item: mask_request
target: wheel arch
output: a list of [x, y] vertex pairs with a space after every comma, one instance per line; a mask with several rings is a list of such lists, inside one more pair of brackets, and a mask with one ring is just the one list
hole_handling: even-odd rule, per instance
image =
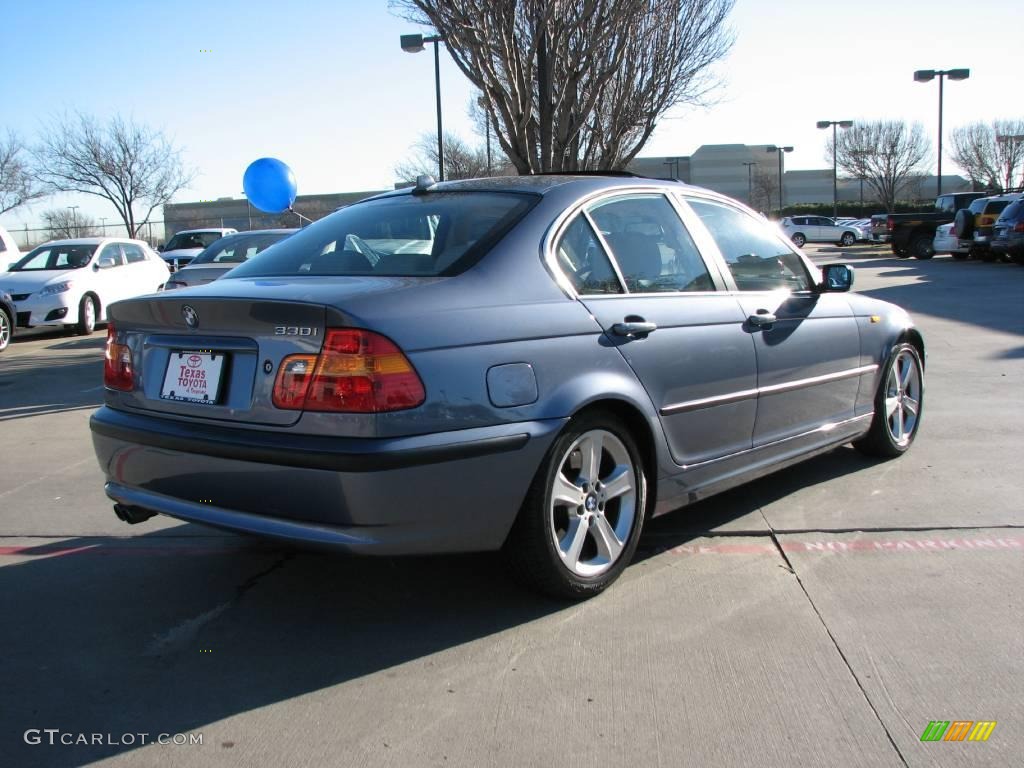
[[90, 289], [83, 292], [83, 293], [79, 303], [85, 298], [89, 298], [93, 301], [96, 312], [96, 322], [99, 323], [104, 318], [104, 314], [106, 310], [106, 306], [97, 293], [94, 290]]
[[919, 331], [915, 328], [911, 327], [903, 330], [896, 340], [896, 344], [904, 343], [908, 343], [915, 347], [921, 360], [922, 369], [925, 367], [926, 361], [925, 347], [923, 338]]
[[654, 508], [657, 497], [658, 455], [655, 443], [655, 435], [648, 418], [636, 405], [624, 399], [613, 397], [607, 397], [591, 401], [583, 406], [572, 415], [575, 419], [585, 414], [600, 412], [610, 413], [624, 424], [635, 441], [640, 452], [647, 486], [645, 517], [649, 518]]

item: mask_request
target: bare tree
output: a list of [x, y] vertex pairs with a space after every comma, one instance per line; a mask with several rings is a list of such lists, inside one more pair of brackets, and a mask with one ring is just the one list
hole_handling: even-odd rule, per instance
[[136, 237], [155, 209], [161, 206], [192, 181], [196, 174], [183, 165], [180, 152], [162, 132], [115, 116], [103, 125], [91, 116], [80, 114], [51, 122], [45, 129], [40, 142], [33, 152], [38, 166], [38, 177], [53, 191], [86, 193], [108, 200], [116, 209], [131, 237]]
[[[444, 165], [445, 179], [453, 180], [488, 176], [486, 150], [482, 147], [471, 147], [456, 135], [446, 132], [444, 139]], [[436, 176], [438, 171], [437, 133], [424, 133], [412, 148], [413, 154], [394, 167], [394, 174], [404, 181], [414, 181], [418, 175]]]
[[1015, 186], [1015, 181], [1024, 186], [1024, 119], [1011, 120], [997, 120], [989, 124], [978, 122], [954, 129], [951, 135], [953, 147], [952, 158], [967, 174], [973, 184], [996, 188], [1009, 188]]
[[758, 169], [753, 172], [752, 185], [752, 194], [751, 207], [762, 212], [772, 211], [772, 200], [778, 188], [778, 174], [764, 171]]
[[0, 140], [0, 215], [42, 197], [46, 194], [34, 177], [30, 167], [27, 149], [19, 137], [10, 130], [5, 139]]
[[734, 0], [391, 0], [411, 21], [432, 26], [444, 38], [448, 51], [467, 78], [481, 91], [502, 151], [520, 174], [557, 170], [622, 169], [642, 149], [663, 113], [676, 105], [704, 103], [716, 81], [709, 75], [710, 66], [727, 55], [733, 39], [725, 24]]
[[862, 179], [873, 189], [888, 212], [894, 211], [897, 194], [917, 176], [924, 173], [924, 167], [931, 154], [930, 143], [919, 123], [909, 125], [901, 121], [856, 121], [853, 127], [838, 134], [838, 146], [834, 148], [831, 136], [826, 143], [826, 157], [831, 161], [835, 155], [839, 168], [848, 174]]
[[56, 208], [44, 211], [41, 215], [42, 220], [48, 230], [50, 239], [74, 239], [94, 236], [98, 234], [97, 222], [92, 217], [67, 208]]

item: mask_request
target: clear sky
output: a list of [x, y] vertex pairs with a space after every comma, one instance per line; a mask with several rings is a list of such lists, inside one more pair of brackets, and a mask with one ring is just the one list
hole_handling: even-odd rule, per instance
[[[184, 151], [186, 162], [201, 172], [191, 188], [179, 194], [178, 201], [241, 195], [241, 177], [248, 163], [261, 156], [279, 157], [294, 169], [301, 194], [391, 188], [394, 168], [420, 134], [435, 129], [433, 53], [407, 54], [399, 48], [399, 35], [420, 30], [397, 16], [384, 0], [299, 0], [293, 3], [229, 0], [31, 0], [5, 0], [3, 14], [5, 33], [0, 49], [0, 130], [13, 129], [32, 142], [43, 121], [76, 109], [104, 118], [120, 113], [166, 131]], [[948, 0], [859, 0], [853, 3], [801, 0], [737, 0], [731, 20], [737, 43], [717, 71], [723, 82], [714, 106], [676, 109], [663, 121], [641, 155], [690, 155], [703, 143], [786, 144], [796, 148], [786, 159], [788, 169], [823, 168], [826, 132], [815, 129], [817, 119], [899, 119], [921, 122], [933, 141], [937, 130], [938, 84], [912, 82], [914, 69], [970, 67], [970, 80], [946, 83], [944, 117], [946, 130], [971, 121], [1024, 116], [1024, 100], [1019, 89], [1019, 27], [1024, 14], [1018, 0], [955, 2]], [[472, 95], [468, 82], [442, 51], [442, 102], [446, 128], [473, 139], [466, 109]], [[115, 221], [112, 207], [97, 198], [60, 196], [0, 217], [9, 229], [35, 224], [42, 209], [79, 202], [82, 212]], [[956, 171], [947, 154], [943, 170]]]

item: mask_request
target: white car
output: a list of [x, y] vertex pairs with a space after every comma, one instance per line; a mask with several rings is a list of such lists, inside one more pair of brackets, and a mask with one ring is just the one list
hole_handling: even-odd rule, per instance
[[22, 255], [16, 242], [7, 230], [0, 226], [0, 273], [6, 271], [10, 266], [19, 261]]
[[837, 225], [832, 219], [821, 216], [794, 216], [786, 217], [781, 221], [780, 226], [785, 234], [797, 247], [801, 247], [808, 242], [825, 242], [848, 246], [854, 245], [859, 238], [859, 231], [851, 226]]
[[233, 228], [205, 228], [179, 231], [160, 249], [161, 255], [173, 273], [190, 262], [202, 251], [224, 236], [238, 232]]
[[970, 251], [970, 241], [961, 241], [955, 230], [955, 222], [938, 226], [933, 241], [933, 249], [936, 254], [951, 254], [954, 258], [961, 260], [966, 259]]
[[111, 303], [161, 290], [169, 278], [169, 270], [163, 260], [142, 241], [116, 238], [84, 238], [80, 239], [53, 241], [39, 246], [27, 254], [8, 271], [0, 274], [0, 290], [11, 294], [16, 310], [17, 327], [74, 327], [83, 336], [92, 333], [97, 323], [106, 321], [108, 308]]

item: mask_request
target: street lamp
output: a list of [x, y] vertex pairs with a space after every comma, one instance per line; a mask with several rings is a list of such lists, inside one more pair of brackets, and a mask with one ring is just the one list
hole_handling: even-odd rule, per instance
[[833, 219], [838, 218], [837, 166], [837, 128], [841, 127], [845, 129], [852, 127], [854, 121], [850, 120], [833, 121], [825, 120], [816, 122], [817, 129], [826, 129], [831, 126], [833, 130], [833, 199]]
[[425, 43], [434, 43], [435, 81], [437, 122], [439, 176], [437, 181], [444, 181], [443, 135], [441, 101], [439, 62], [439, 43], [444, 41], [444, 36], [431, 36], [425, 37], [420, 34], [400, 35], [400, 42], [402, 50], [411, 53], [423, 52]]
[[970, 70], [966, 68], [946, 70], [918, 70], [914, 72], [914, 82], [928, 82], [937, 77], [939, 78], [939, 111], [938, 134], [938, 163], [937, 186], [937, 196], [941, 195], [942, 189], [942, 140], [943, 132], [942, 128], [943, 106], [943, 79], [948, 76], [952, 80], [964, 80], [969, 78]]
[[752, 168], [758, 165], [756, 162], [744, 162], [743, 165], [747, 167], [748, 171], [748, 204], [753, 206], [752, 193]]
[[72, 224], [74, 235], [73, 233], [72, 237], [79, 237], [79, 231], [77, 219], [77, 210], [80, 206], [76, 205], [67, 206], [67, 208], [72, 210]]
[[783, 195], [784, 153], [788, 153], [793, 151], [795, 147], [789, 146], [782, 147], [780, 146], [771, 145], [766, 148], [767, 153], [778, 153], [779, 189], [779, 214], [781, 216], [784, 205]]

